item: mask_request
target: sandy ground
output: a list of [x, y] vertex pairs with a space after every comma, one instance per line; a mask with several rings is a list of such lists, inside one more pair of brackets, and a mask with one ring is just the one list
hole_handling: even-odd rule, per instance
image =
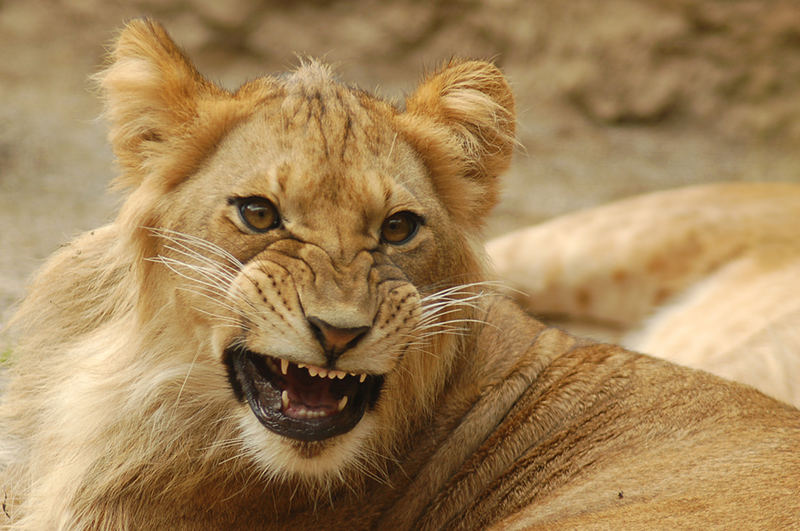
[[87, 78], [102, 65], [105, 45], [128, 16], [150, 15], [160, 19], [210, 78], [232, 89], [255, 75], [292, 68], [298, 52], [323, 57], [336, 64], [342, 78], [396, 99], [412, 88], [422, 71], [453, 55], [493, 58], [508, 75], [518, 95], [520, 150], [506, 179], [505, 194], [486, 231], [491, 236], [565, 212], [644, 191], [718, 180], [800, 180], [800, 2], [792, 1], [577, 0], [569, 2], [543, 0], [340, 2], [333, 1], [279, 2], [194, 0], [121, 2], [93, 0], [0, 0], [0, 325], [7, 320], [30, 275], [60, 243], [111, 218], [121, 198], [105, 190], [115, 172], [98, 101]]

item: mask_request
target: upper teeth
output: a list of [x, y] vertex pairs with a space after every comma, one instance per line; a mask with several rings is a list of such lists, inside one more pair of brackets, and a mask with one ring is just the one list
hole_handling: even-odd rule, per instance
[[[297, 364], [298, 368], [305, 368], [311, 376], [332, 379], [344, 379], [348, 374], [351, 376], [358, 377], [361, 383], [365, 382], [367, 375], [365, 374], [357, 374], [355, 373], [336, 370], [330, 370], [315, 366], [302, 363]], [[281, 359], [281, 370], [282, 374], [287, 375], [289, 362], [287, 360]]]

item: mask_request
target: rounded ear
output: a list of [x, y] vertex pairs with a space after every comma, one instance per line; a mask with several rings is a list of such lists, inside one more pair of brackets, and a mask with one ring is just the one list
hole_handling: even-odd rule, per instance
[[475, 229], [480, 228], [492, 207], [496, 204], [499, 193], [498, 177], [510, 164], [515, 144], [515, 116], [513, 95], [504, 76], [493, 64], [474, 60], [453, 60], [426, 78], [406, 101], [406, 111], [397, 117], [399, 127], [407, 139], [418, 151], [429, 170], [437, 193], [452, 216], [459, 222]]
[[108, 67], [95, 77], [103, 92], [105, 103], [105, 114], [110, 122], [109, 140], [123, 172], [115, 183], [124, 187], [135, 187], [150, 175], [158, 173], [168, 186], [186, 176], [196, 165], [203, 152], [219, 136], [220, 128], [203, 131], [200, 108], [214, 100], [230, 99], [228, 93], [204, 79], [170, 37], [162, 26], [149, 19], [143, 18], [130, 21], [115, 40]]

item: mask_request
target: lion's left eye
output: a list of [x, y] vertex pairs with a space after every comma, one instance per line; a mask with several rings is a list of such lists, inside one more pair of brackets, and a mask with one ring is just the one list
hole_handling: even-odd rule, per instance
[[250, 229], [256, 232], [265, 232], [279, 227], [281, 223], [280, 217], [277, 209], [273, 203], [267, 199], [262, 197], [250, 197], [237, 200], [238, 208], [240, 216], [244, 224]]
[[401, 211], [390, 216], [384, 220], [381, 229], [381, 240], [385, 243], [393, 245], [401, 245], [406, 243], [412, 239], [417, 233], [422, 222], [420, 216], [408, 211]]

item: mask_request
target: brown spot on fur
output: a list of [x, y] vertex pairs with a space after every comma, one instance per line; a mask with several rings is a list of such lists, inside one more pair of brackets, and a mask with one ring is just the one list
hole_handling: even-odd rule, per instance
[[588, 289], [584, 288], [580, 288], [576, 294], [576, 300], [578, 307], [582, 310], [588, 309], [592, 302], [592, 294]]
[[622, 269], [616, 269], [612, 274], [612, 278], [613, 282], [619, 284], [623, 283], [627, 281], [629, 276], [628, 272]]
[[666, 260], [661, 256], [654, 256], [647, 262], [646, 269], [648, 273], [655, 274], [663, 273], [668, 267]]
[[286, 183], [289, 175], [288, 169], [287, 165], [282, 165], [277, 169], [276, 176], [276, 181], [280, 190], [282, 194], [285, 194], [287, 189]]
[[655, 305], [659, 305], [668, 299], [671, 294], [670, 290], [663, 287], [656, 291], [653, 299]]

